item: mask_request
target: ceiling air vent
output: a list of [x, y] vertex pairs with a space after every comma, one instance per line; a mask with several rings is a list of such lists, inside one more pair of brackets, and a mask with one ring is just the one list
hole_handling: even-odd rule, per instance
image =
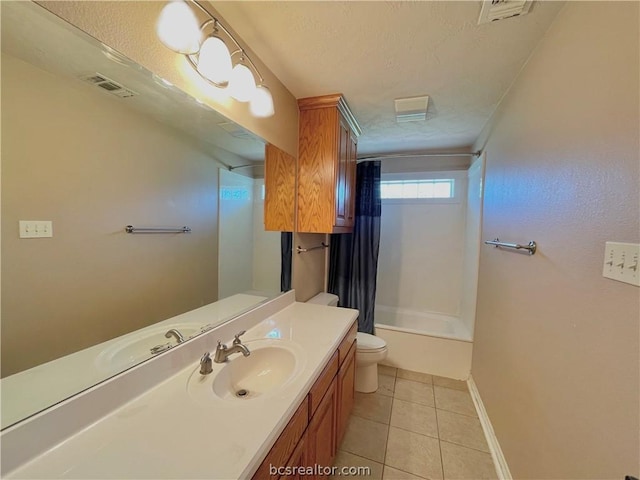
[[482, 3], [482, 7], [479, 19], [478, 24], [488, 23], [513, 17], [527, 14], [531, 8], [532, 0], [484, 0]]
[[426, 115], [429, 97], [427, 96], [420, 96], [418, 97], [400, 98], [394, 100], [395, 104], [396, 118], [397, 123], [400, 123], [416, 121], [422, 121], [426, 120]]
[[251, 135], [248, 131], [243, 128], [232, 122], [222, 122], [217, 125], [232, 136], [241, 139], [252, 139]]
[[81, 77], [82, 80], [105, 90], [112, 94], [122, 98], [134, 97], [137, 93], [124, 87], [116, 82], [99, 73], [93, 74]]

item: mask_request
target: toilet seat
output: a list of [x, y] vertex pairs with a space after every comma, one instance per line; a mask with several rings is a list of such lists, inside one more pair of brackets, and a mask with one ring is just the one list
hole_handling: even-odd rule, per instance
[[358, 332], [356, 337], [357, 341], [357, 351], [365, 353], [373, 353], [382, 351], [387, 348], [386, 342], [382, 339], [373, 335], [361, 332]]

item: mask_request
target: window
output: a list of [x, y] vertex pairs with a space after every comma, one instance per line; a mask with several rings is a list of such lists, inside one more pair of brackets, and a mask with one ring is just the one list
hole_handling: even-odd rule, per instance
[[449, 199], [454, 198], [454, 179], [427, 179], [415, 180], [412, 179], [408, 180], [381, 180], [380, 189], [381, 187], [381, 199]]

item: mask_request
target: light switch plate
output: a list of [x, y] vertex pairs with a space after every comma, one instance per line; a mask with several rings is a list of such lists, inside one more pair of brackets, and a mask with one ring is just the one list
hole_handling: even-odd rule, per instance
[[20, 238], [45, 238], [53, 236], [52, 221], [23, 221], [19, 221], [19, 226]]
[[604, 258], [603, 273], [604, 277], [633, 285], [640, 286], [640, 244], [613, 242], [606, 242]]

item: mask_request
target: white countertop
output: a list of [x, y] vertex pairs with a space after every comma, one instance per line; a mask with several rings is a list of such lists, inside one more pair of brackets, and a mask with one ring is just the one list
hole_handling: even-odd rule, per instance
[[265, 296], [237, 294], [232, 296], [107, 341], [4, 378], [0, 380], [1, 410], [1, 422], [3, 428], [100, 382], [150, 357], [150, 353], [138, 358], [131, 358], [129, 363], [118, 364], [99, 361], [102, 355], [111, 348], [152, 331], [157, 332], [156, 338], [150, 338], [150, 346], [170, 342], [163, 336], [167, 329], [174, 327], [180, 328], [184, 325], [193, 324], [198, 327], [215, 326], [267, 299]]
[[[199, 358], [195, 358], [191, 365], [102, 419], [9, 474], [6, 478], [194, 478], [225, 479], [250, 478], [282, 431], [358, 314], [355, 310], [298, 303], [294, 303], [249, 329], [243, 337], [243, 343], [265, 338], [291, 340], [301, 347], [305, 357], [299, 374], [275, 394], [244, 400], [227, 401], [219, 399], [209, 404], [194, 399], [187, 391], [188, 378], [199, 366]], [[221, 366], [214, 364], [214, 375]]]

